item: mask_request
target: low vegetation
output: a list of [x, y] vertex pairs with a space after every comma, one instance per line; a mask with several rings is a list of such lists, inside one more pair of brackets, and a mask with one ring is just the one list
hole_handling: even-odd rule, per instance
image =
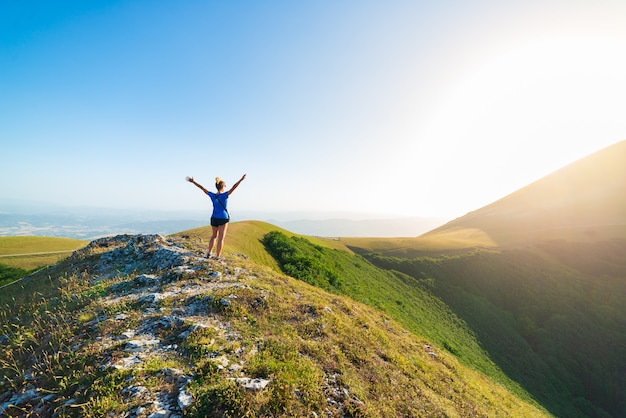
[[506, 374], [519, 383], [536, 399], [557, 416], [622, 416], [626, 406], [626, 381], [623, 373], [626, 354], [626, 336], [624, 332], [626, 312], [623, 302], [626, 298], [626, 241], [613, 240], [594, 244], [550, 242], [531, 248], [499, 251], [481, 250], [448, 256], [400, 258], [371, 254], [366, 257], [380, 268], [400, 271], [418, 280], [429, 280], [432, 291], [469, 325], [491, 357]]
[[427, 279], [416, 279], [393, 269], [381, 270], [360, 256], [315, 244], [301, 237], [287, 235], [278, 231], [273, 231], [266, 234], [262, 240], [268, 249], [269, 253], [274, 255], [285, 273], [332, 292], [347, 295], [356, 300], [371, 306], [391, 316], [409, 330], [427, 338], [457, 357], [463, 362], [504, 385], [527, 400], [531, 400], [530, 396], [500, 370], [489, 357], [469, 326], [446, 306], [440, 299], [431, 293], [432, 281]]
[[16, 281], [26, 276], [29, 272], [26, 270], [20, 268], [16, 268], [0, 264], [0, 287]]
[[[527, 392], [557, 416], [620, 416], [625, 408], [623, 369], [626, 356], [626, 339], [623, 333], [625, 312], [623, 302], [626, 297], [626, 242], [617, 239], [590, 243], [550, 241], [523, 249], [498, 250], [494, 248], [454, 248], [446, 252], [436, 248], [426, 251], [426, 246], [407, 246], [407, 240], [397, 239], [395, 251], [391, 238], [378, 243], [365, 239], [342, 239], [343, 243], [362, 243], [384, 247], [385, 253], [369, 253], [360, 248], [351, 247], [381, 269], [371, 269], [358, 257], [310, 243], [299, 237], [270, 232], [263, 241], [285, 272], [334, 292], [343, 293], [386, 312], [418, 335], [426, 336], [467, 364], [487, 374], [522, 396]], [[330, 286], [324, 277], [331, 275], [341, 277], [339, 286]], [[426, 253], [431, 256], [395, 257], [388, 254]], [[318, 279], [311, 280], [311, 271], [318, 271]], [[323, 265], [325, 269], [309, 269], [311, 265]], [[303, 266], [303, 272], [298, 272], [297, 266]], [[355, 264], [362, 267], [353, 272]]]
[[[291, 416], [331, 410], [346, 416], [432, 415], [467, 416], [481, 415], [540, 416], [544, 407], [557, 416], [622, 416], [626, 403], [626, 382], [623, 375], [626, 344], [623, 301], [626, 297], [626, 242], [618, 239], [590, 242], [547, 241], [517, 249], [473, 246], [470, 239], [450, 249], [412, 240], [385, 240], [305, 238], [261, 222], [232, 223], [227, 240], [227, 270], [247, 271], [232, 288], [204, 293], [211, 302], [210, 315], [227, 325], [235, 340], [211, 329], [196, 332], [183, 344], [184, 354], [153, 357], [138, 371], [99, 369], [104, 357], [119, 357], [123, 346], [104, 351], [95, 342], [107, 332], [123, 333], [107, 325], [115, 314], [123, 313], [139, 322], [142, 308], [136, 304], [103, 305], [119, 283], [133, 279], [128, 275], [94, 282], [88, 275], [68, 273], [70, 264], [60, 263], [54, 271], [40, 272], [1, 295], [0, 334], [7, 348], [0, 362], [5, 379], [0, 390], [12, 390], [34, 379], [45, 383], [47, 390], [59, 396], [54, 408], [64, 416], [97, 416], [129, 410], [129, 399], [121, 394], [130, 379], [153, 388], [166, 388], [161, 369], [177, 369], [197, 377], [189, 387], [195, 401], [185, 416]], [[241, 372], [252, 378], [268, 378], [272, 383], [262, 392], [243, 391], [212, 358], [235, 355], [245, 364]], [[201, 255], [205, 250], [211, 228], [200, 228], [175, 235], [187, 248]], [[158, 303], [163, 316], [190, 303], [170, 297]], [[198, 280], [195, 274], [178, 284], [192, 286]], [[215, 301], [230, 297], [237, 302], [225, 307]], [[3, 274], [25, 274], [4, 267]], [[77, 402], [70, 407], [62, 405], [71, 399]]]
[[[97, 264], [105, 259], [96, 253], [77, 256], [60, 263], [45, 274], [41, 272], [0, 294], [0, 331], [4, 346], [0, 358], [0, 392], [20, 393], [36, 385], [48, 398], [40, 412], [65, 417], [92, 417], [148, 414], [143, 395], [150, 393], [166, 394], [172, 391], [171, 375], [191, 376], [186, 386], [194, 402], [183, 412], [186, 417], [249, 417], [338, 416], [365, 417], [411, 416], [547, 416], [541, 409], [515, 396], [505, 388], [459, 362], [456, 356], [441, 349], [436, 343], [405, 330], [388, 315], [350, 299], [278, 273], [235, 255], [228, 255], [225, 262], [206, 261], [197, 255], [194, 263], [181, 270], [153, 271], [161, 278], [152, 282], [159, 295], [168, 295], [145, 305], [140, 300], [145, 291], [135, 286], [146, 277], [139, 271], [96, 276]], [[153, 331], [171, 348], [146, 352], [137, 366], [118, 367], [128, 352], [123, 334], [150, 321], [170, 323]], [[246, 390], [232, 378], [239, 376], [268, 380], [263, 390]], [[24, 402], [18, 407], [10, 407], [4, 412], [10, 416], [27, 416], [43, 406]], [[173, 319], [193, 307], [195, 320], [211, 324], [200, 327]], [[198, 255], [204, 250], [196, 240], [179, 238], [176, 244]], [[352, 259], [355, 269], [374, 268], [363, 260]], [[114, 269], [117, 263], [111, 248], [103, 247]], [[180, 336], [186, 329], [190, 332], [185, 340]]]
[[17, 280], [42, 267], [55, 264], [70, 255], [72, 251], [82, 247], [88, 243], [84, 241], [64, 238], [48, 237], [22, 236], [9, 236], [5, 237], [0, 237], [0, 287]]

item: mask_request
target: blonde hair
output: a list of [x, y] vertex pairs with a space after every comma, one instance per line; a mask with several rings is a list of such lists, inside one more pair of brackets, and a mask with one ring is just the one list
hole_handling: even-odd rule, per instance
[[215, 186], [217, 190], [219, 190], [225, 186], [225, 182], [219, 177], [216, 177], [215, 180]]

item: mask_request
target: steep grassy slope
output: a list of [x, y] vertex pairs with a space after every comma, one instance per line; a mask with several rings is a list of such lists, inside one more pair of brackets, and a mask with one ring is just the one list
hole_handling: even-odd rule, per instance
[[568, 166], [498, 201], [412, 240], [379, 242], [372, 240], [343, 240], [346, 244], [381, 268], [400, 271], [431, 285], [432, 292], [443, 300], [474, 332], [491, 357], [512, 378], [519, 382], [551, 411], [560, 416], [626, 416], [626, 264], [626, 141], [622, 141]]
[[[550, 244], [542, 250], [478, 251], [456, 256], [403, 259], [372, 255], [367, 258], [382, 268], [399, 270], [417, 279], [429, 280], [433, 293], [437, 295], [461, 318], [467, 322], [491, 357], [512, 378], [517, 381], [556, 416], [623, 416], [626, 411], [626, 332], [626, 309], [623, 302], [626, 298], [626, 241], [589, 245]], [[578, 258], [577, 254], [593, 251], [605, 253], [606, 261], [596, 257]], [[575, 257], [576, 263], [568, 262], [569, 257]]]
[[237, 255], [228, 255], [224, 261], [207, 260], [200, 256], [204, 249], [196, 239], [122, 236], [93, 243], [45, 274], [34, 276], [0, 294], [0, 326], [2, 335], [0, 409], [10, 416], [79, 416], [83, 417], [164, 414], [181, 414], [185, 416], [248, 417], [341, 416], [364, 417], [415, 416], [546, 416], [543, 412], [469, 368], [431, 342], [406, 331], [382, 312], [275, 272]]
[[[626, 236], [626, 140], [575, 163], [488, 206], [473, 212], [416, 239], [340, 239], [338, 243], [362, 254], [373, 251], [383, 254], [370, 259], [387, 269], [400, 270], [412, 276], [413, 280], [404, 279], [410, 286], [437, 295], [470, 327], [491, 357], [513, 378], [560, 416], [625, 416], [624, 386], [625, 364], [624, 318], [626, 245], [623, 240]], [[404, 300], [397, 294], [414, 295], [410, 290], [392, 291], [376, 284], [390, 279], [380, 277], [363, 287], [369, 292], [359, 294], [357, 289], [346, 286], [341, 290], [389, 312], [407, 323], [420, 323], [420, 316], [392, 310], [385, 302]], [[457, 348], [443, 338], [437, 341], [454, 352]], [[431, 328], [441, 328], [435, 321]], [[411, 300], [406, 306], [415, 307]]]
[[314, 244], [300, 237], [270, 232], [266, 237], [266, 244], [282, 269], [289, 274], [333, 292], [342, 293], [386, 312], [418, 335], [424, 335], [462, 360], [507, 385], [511, 384], [490, 361], [490, 357], [511, 379], [518, 382], [546, 407], [558, 416], [620, 416], [623, 412], [625, 380], [623, 376], [626, 342], [623, 301], [626, 297], [626, 244], [617, 240], [585, 246], [579, 243], [569, 249], [562, 243], [546, 243], [541, 248], [509, 250], [481, 250], [437, 257], [401, 258], [370, 254], [366, 257], [388, 273], [377, 270], [353, 255]]
[[479, 231], [500, 246], [517, 246], [532, 242], [560, 239], [571, 241], [603, 241], [616, 237], [620, 238], [626, 235], [626, 145], [626, 139], [569, 165], [489, 205], [479, 209], [425, 234], [421, 237], [433, 239], [439, 237], [447, 239], [456, 235], [466, 235], [468, 231]]
[[[275, 258], [268, 265], [274, 268], [279, 268], [291, 275], [332, 292], [343, 294], [385, 312], [417, 335], [424, 336], [458, 357], [464, 363], [486, 374], [526, 399], [530, 396], [496, 366], [482, 347], [472, 330], [437, 297], [433, 295], [428, 281], [418, 280], [397, 272], [379, 270], [361, 257], [344, 249], [342, 240], [328, 240], [298, 236], [270, 225], [256, 222], [233, 223], [237, 228], [231, 229], [230, 249], [234, 254], [242, 250], [236, 243], [243, 241], [236, 235], [243, 234], [248, 238], [246, 246], [255, 246], [249, 250], [251, 254], [268, 254], [268, 248]], [[278, 243], [270, 244], [267, 239], [268, 235], [278, 235]], [[284, 254], [290, 254], [291, 258], [286, 260]], [[200, 228], [195, 234], [204, 234]], [[181, 235], [189, 236], [188, 230]]]

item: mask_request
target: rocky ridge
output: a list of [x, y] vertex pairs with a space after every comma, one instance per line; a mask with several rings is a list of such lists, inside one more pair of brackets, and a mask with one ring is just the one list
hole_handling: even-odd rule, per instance
[[[239, 339], [238, 333], [232, 331], [228, 322], [210, 313], [214, 305], [228, 308], [237, 296], [233, 294], [214, 300], [210, 294], [217, 290], [246, 288], [246, 282], [255, 278], [242, 268], [230, 268], [225, 260], [209, 260], [185, 246], [186, 239], [167, 238], [160, 235], [120, 235], [93, 241], [82, 249], [75, 251], [69, 259], [71, 273], [88, 276], [94, 288], [105, 279], [124, 278], [109, 287], [101, 301], [104, 308], [131, 305], [140, 306], [140, 316], [123, 312], [101, 315], [84, 324], [85, 335], [76, 335], [73, 348], [77, 352], [95, 335], [101, 370], [109, 368], [132, 370], [141, 370], [156, 358], [186, 357], [187, 353], [181, 347], [187, 339], [199, 330], [211, 329], [215, 335], [230, 343]], [[177, 368], [164, 367], [160, 372], [164, 389], [155, 391], [131, 379], [120, 393], [134, 405], [122, 416], [133, 417], [165, 418], [181, 416], [183, 411], [192, 404], [193, 399], [186, 387], [194, 378]], [[75, 406], [76, 400], [72, 398], [63, 401], [60, 407], [53, 408], [57, 400], [54, 395], [49, 394], [37, 387], [35, 367], [27, 372], [24, 386], [0, 395], [0, 415], [21, 409], [28, 412], [23, 416], [61, 416], [65, 410]], [[241, 373], [245, 356], [243, 350], [227, 355], [217, 347], [209, 355], [220, 369], [247, 390], [261, 391], [269, 384], [269, 379], [245, 377]], [[159, 304], [167, 299], [174, 306], [165, 310]]]

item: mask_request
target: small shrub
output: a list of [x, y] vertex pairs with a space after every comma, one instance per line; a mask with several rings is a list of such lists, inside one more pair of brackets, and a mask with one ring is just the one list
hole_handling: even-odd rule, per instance
[[288, 237], [284, 234], [278, 231], [272, 231], [265, 235], [262, 242], [270, 253], [276, 260], [284, 273], [313, 285], [329, 290], [338, 291], [341, 287], [340, 274], [332, 268], [327, 261], [329, 249], [313, 244], [309, 241], [303, 238], [295, 237]]

